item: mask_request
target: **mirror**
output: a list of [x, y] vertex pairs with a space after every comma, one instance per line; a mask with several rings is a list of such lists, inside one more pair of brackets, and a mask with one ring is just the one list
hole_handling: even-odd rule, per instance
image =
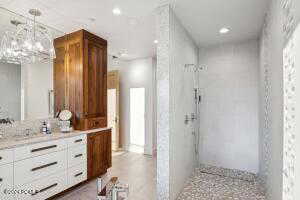
[[[28, 120], [37, 119], [43, 119], [53, 117], [54, 104], [53, 101], [53, 62], [49, 61], [45, 62], [41, 61], [37, 61], [30, 63], [24, 62], [20, 63], [7, 61], [9, 60], [0, 59], [0, 123], [6, 123], [10, 121]], [[13, 21], [18, 21], [24, 23], [32, 22], [32, 20], [11, 12], [3, 8], [0, 8], [0, 43], [4, 35], [8, 31], [16, 31], [16, 25], [11, 22]], [[37, 22], [37, 25], [42, 26], [47, 28], [52, 38], [55, 38], [64, 35], [64, 33]]]

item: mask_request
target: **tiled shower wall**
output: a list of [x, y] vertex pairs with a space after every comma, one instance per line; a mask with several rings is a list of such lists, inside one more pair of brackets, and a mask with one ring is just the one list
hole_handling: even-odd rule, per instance
[[258, 126], [259, 98], [258, 92], [259, 58], [259, 47], [257, 38], [245, 41], [232, 43], [228, 44], [221, 44], [210, 47], [200, 48], [199, 59], [200, 66], [203, 66], [204, 70], [201, 70], [199, 74], [199, 85], [203, 97], [200, 106], [200, 136], [199, 157], [200, 163], [205, 164], [232, 169], [237, 169], [254, 173], [258, 173], [259, 161], [259, 130]]
[[260, 163], [260, 174], [266, 187], [268, 199], [273, 200], [296, 200], [294, 195], [295, 185], [295, 121], [295, 106], [294, 102], [295, 94], [295, 89], [294, 84], [295, 80], [294, 71], [295, 73], [293, 51], [293, 40], [291, 36], [295, 26], [294, 15], [294, 1], [290, 0], [272, 0], [266, 17], [261, 37], [261, 45], [260, 49], [261, 61], [261, 75], [260, 79], [261, 89], [261, 97], [260, 130], [261, 140], [260, 150], [261, 154]]
[[191, 121], [187, 124], [184, 123], [186, 114], [190, 118], [192, 113], [195, 113], [194, 92], [194, 83], [193, 79], [194, 73], [193, 69], [186, 69], [184, 64], [198, 64], [198, 48], [185, 29], [173, 12], [172, 8], [168, 5], [159, 8], [157, 21], [158, 29], [158, 36], [157, 79], [157, 92], [158, 100], [157, 104], [158, 110], [158, 151], [157, 164], [158, 200], [171, 200], [175, 199], [183, 188], [185, 183], [196, 167], [195, 140], [193, 133], [195, 131], [196, 123]]
[[193, 64], [198, 67], [198, 54], [199, 50], [195, 42], [190, 38], [192, 38], [177, 18], [171, 9], [170, 15], [171, 35], [171, 57], [170, 64], [171, 68], [170, 75], [170, 98], [171, 107], [170, 126], [171, 124], [170, 136], [170, 200], [176, 199], [183, 188], [187, 180], [192, 174], [196, 166], [195, 141], [196, 121], [190, 121], [185, 125], [185, 116], [191, 117], [192, 113], [196, 113], [196, 108], [194, 98], [194, 88], [197, 84], [198, 77], [194, 71], [194, 67], [192, 66], [185, 68], [185, 64]]

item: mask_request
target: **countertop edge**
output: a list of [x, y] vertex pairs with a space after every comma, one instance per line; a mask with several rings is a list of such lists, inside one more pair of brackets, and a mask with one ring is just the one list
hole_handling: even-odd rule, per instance
[[66, 138], [75, 137], [81, 135], [87, 135], [92, 133], [99, 132], [112, 129], [110, 128], [112, 127], [105, 127], [107, 128], [102, 128], [87, 130], [85, 131], [75, 130], [69, 133], [53, 133], [48, 135], [44, 135], [38, 136], [32, 138], [21, 140], [9, 139], [3, 139], [3, 141], [2, 142], [0, 138], [0, 150], [7, 150], [17, 148], [23, 146], [30, 145], [38, 143], [45, 142], [62, 139]]

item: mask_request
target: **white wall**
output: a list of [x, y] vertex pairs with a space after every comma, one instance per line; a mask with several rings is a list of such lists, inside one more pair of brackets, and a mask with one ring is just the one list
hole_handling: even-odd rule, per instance
[[108, 70], [119, 70], [120, 78], [120, 118], [121, 116], [120, 123], [121, 141], [122, 145], [125, 150], [129, 150], [130, 146], [130, 88], [144, 87], [146, 91], [146, 108], [145, 112], [146, 116], [145, 131], [145, 153], [151, 155], [152, 155], [153, 151], [154, 141], [153, 143], [154, 135], [156, 135], [155, 124], [154, 110], [155, 106], [154, 96], [155, 78], [155, 60], [151, 58], [140, 59], [129, 61], [123, 61], [113, 62], [109, 57]]
[[205, 68], [200, 73], [199, 87], [203, 96], [200, 108], [200, 163], [233, 169], [237, 169], [257, 173], [259, 166], [259, 143], [258, 108], [259, 92], [258, 88], [259, 74], [259, 52], [258, 39], [238, 43], [228, 44], [201, 49], [199, 55], [199, 64]]
[[24, 92], [24, 96], [23, 98], [24, 104], [22, 109], [24, 113], [24, 119], [44, 119], [50, 117], [49, 112], [49, 101], [48, 94], [49, 90], [53, 90], [53, 62], [49, 63], [42, 63], [26, 64], [22, 65], [22, 89]]
[[157, 188], [158, 194], [157, 198], [160, 200], [171, 199], [176, 199], [183, 188], [188, 178], [193, 172], [196, 166], [195, 143], [195, 139], [192, 133], [195, 130], [196, 124], [191, 122], [187, 125], [184, 124], [185, 115], [191, 115], [191, 113], [195, 113], [193, 72], [185, 71], [185, 64], [198, 64], [198, 48], [187, 32], [182, 24], [178, 20], [170, 6], [166, 5], [159, 8], [157, 18], [158, 33], [157, 72], [157, 88], [158, 136], [157, 177], [158, 184]]

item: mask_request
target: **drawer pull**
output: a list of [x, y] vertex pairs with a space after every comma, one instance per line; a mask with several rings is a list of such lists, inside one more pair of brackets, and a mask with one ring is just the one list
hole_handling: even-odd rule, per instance
[[0, 160], [2, 160], [2, 157], [0, 157]]
[[52, 166], [57, 164], [59, 162], [55, 162], [51, 163], [44, 165], [31, 169], [31, 171], [35, 171], [45, 168]]
[[50, 145], [52, 146], [48, 146], [36, 149], [32, 149], [31, 151], [32, 153], [45, 150], [55, 148], [58, 146], [56, 145]]
[[79, 173], [74, 175], [74, 177], [77, 177], [83, 174], [83, 172], [81, 172]]
[[77, 158], [83, 156], [83, 154], [78, 154], [73, 157]]
[[4, 181], [2, 180], [4, 179], [0, 178], [0, 182]]
[[38, 191], [31, 195], [33, 196], [38, 194], [39, 193], [45, 192], [46, 191], [52, 188], [57, 186], [59, 184], [55, 183], [55, 184], [49, 186]]
[[80, 139], [77, 139], [77, 141], [76, 139], [74, 143], [82, 142], [84, 140]]

